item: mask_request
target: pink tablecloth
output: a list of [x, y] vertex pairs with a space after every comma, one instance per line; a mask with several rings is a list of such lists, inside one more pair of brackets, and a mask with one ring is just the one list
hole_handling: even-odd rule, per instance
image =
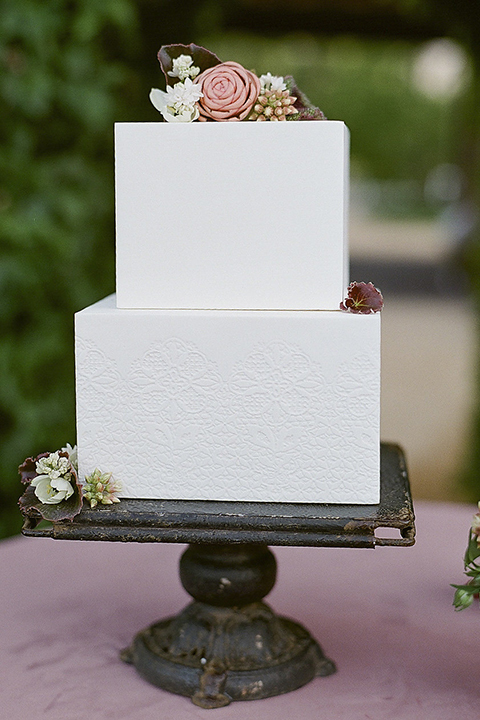
[[418, 539], [414, 548], [379, 548], [375, 550], [282, 548], [274, 549], [279, 565], [278, 581], [268, 600], [276, 611], [304, 623], [339, 667], [336, 675], [317, 679], [293, 693], [260, 701], [239, 703], [213, 711], [198, 709], [188, 699], [171, 695], [144, 682], [132, 667], [119, 662], [118, 653], [139, 629], [164, 616], [174, 613], [189, 601], [178, 580], [179, 546], [74, 542], [17, 538], [0, 543], [1, 586], [0, 591], [0, 716], [6, 720], [124, 720], [177, 720], [213, 717], [228, 720], [235, 718], [322, 720], [453, 719], [480, 716], [480, 615], [477, 607], [457, 614], [452, 609], [453, 592], [448, 583], [462, 581], [462, 557], [473, 507], [422, 503], [416, 504]]

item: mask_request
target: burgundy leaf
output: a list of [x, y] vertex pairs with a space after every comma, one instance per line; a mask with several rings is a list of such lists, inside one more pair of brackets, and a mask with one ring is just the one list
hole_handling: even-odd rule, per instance
[[355, 313], [361, 313], [366, 314], [378, 312], [382, 310], [384, 302], [381, 294], [371, 282], [367, 283], [361, 282], [351, 282], [347, 290], [347, 296], [344, 301], [340, 304], [340, 309]]
[[38, 500], [34, 494], [34, 489], [32, 486], [28, 486], [18, 502], [21, 511], [24, 519], [23, 528], [26, 529], [33, 529], [42, 521], [42, 517], [36, 508], [36, 504], [31, 500]]
[[30, 485], [26, 489], [22, 496], [19, 498], [18, 503], [23, 514], [25, 514], [32, 509], [36, 509], [37, 505], [39, 501], [34, 492], [34, 487]]
[[160, 49], [157, 55], [161, 68], [165, 76], [167, 85], [173, 85], [179, 81], [179, 78], [172, 77], [168, 75], [168, 71], [171, 71], [173, 67], [173, 60], [183, 54], [190, 55], [193, 59], [193, 65], [200, 68], [200, 73], [209, 68], [221, 63], [221, 61], [215, 54], [200, 46], [193, 44], [187, 45], [175, 44], [163, 45]]
[[31, 482], [38, 474], [36, 470], [36, 463], [39, 459], [43, 457], [47, 457], [50, 453], [40, 453], [36, 458], [29, 457], [18, 467], [18, 471], [21, 477], [21, 482], [27, 484]]
[[295, 120], [326, 120], [326, 117], [322, 111], [312, 103], [306, 95], [298, 87], [293, 77], [291, 76], [286, 76], [284, 80], [291, 95], [297, 98], [293, 106], [298, 112], [294, 115], [290, 115], [287, 119], [291, 121]]

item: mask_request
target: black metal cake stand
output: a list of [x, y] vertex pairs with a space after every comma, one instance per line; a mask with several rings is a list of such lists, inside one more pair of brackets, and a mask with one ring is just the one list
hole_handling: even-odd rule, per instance
[[[196, 705], [206, 708], [222, 707], [234, 700], [259, 699], [291, 691], [317, 677], [335, 673], [335, 664], [323, 654], [319, 645], [302, 626], [289, 619], [278, 616], [262, 600], [274, 586], [276, 575], [276, 560], [268, 545], [330, 547], [373, 548], [378, 545], [410, 546], [414, 543], [415, 529], [413, 508], [403, 452], [397, 445], [381, 444], [381, 497], [379, 505], [352, 505], [124, 499], [119, 504], [83, 509], [73, 521], [57, 522], [48, 527], [35, 527], [35, 519], [26, 518], [22, 534], [74, 540], [189, 543], [180, 561], [180, 575], [183, 586], [194, 600], [175, 617], [162, 620], [139, 632], [129, 647], [121, 652], [122, 660], [133, 664], [146, 680], [168, 691], [190, 697]], [[381, 528], [397, 529], [397, 537], [385, 536]]]

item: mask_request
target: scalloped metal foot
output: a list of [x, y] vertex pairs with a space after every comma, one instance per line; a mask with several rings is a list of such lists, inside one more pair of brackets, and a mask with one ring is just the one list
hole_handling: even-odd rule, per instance
[[319, 645], [302, 626], [286, 618], [278, 617], [264, 602], [257, 602], [238, 608], [221, 608], [194, 601], [177, 616], [154, 624], [137, 635], [124, 659], [134, 664], [139, 674], [151, 683], [171, 692], [190, 697], [194, 704], [206, 709], [221, 707], [233, 701], [260, 699], [292, 691], [311, 681], [315, 677], [326, 676], [335, 672], [335, 664], [325, 657]]

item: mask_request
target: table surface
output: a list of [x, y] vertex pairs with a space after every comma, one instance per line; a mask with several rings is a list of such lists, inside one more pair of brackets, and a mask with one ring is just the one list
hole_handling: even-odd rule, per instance
[[173, 544], [101, 543], [18, 537], [0, 542], [0, 608], [0, 677], [2, 716], [11, 720], [125, 720], [189, 720], [208, 717], [268, 720], [290, 717], [305, 720], [414, 720], [453, 720], [460, 717], [478, 717], [479, 697], [478, 629], [480, 621], [478, 607], [457, 613], [452, 608], [453, 590], [448, 584], [464, 582], [462, 560], [474, 506], [417, 502], [417, 541], [415, 547], [381, 547], [370, 549], [282, 547], [273, 549], [279, 564], [278, 582], [266, 601], [279, 613], [304, 623], [339, 669], [334, 676], [317, 679], [293, 693], [265, 700], [235, 704], [209, 712], [196, 707], [187, 698], [171, 695], [144, 682], [132, 667], [119, 661], [117, 652], [128, 644], [136, 632], [156, 620], [175, 613], [190, 601], [178, 578], [178, 560], [184, 546]]

